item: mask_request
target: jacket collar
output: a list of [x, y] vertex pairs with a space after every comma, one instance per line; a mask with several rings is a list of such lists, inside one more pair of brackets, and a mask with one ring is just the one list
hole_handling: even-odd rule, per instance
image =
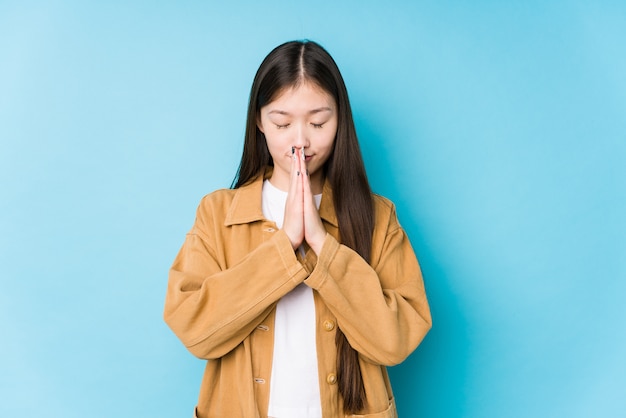
[[[258, 176], [253, 180], [245, 185], [238, 188], [227, 212], [224, 224], [226, 226], [249, 223], [264, 220], [262, 209], [262, 189], [264, 180], [270, 178], [273, 171], [273, 167], [268, 167], [262, 176]], [[328, 182], [329, 181], [325, 181], [323, 188], [319, 212], [322, 219], [336, 227], [338, 227], [337, 217], [334, 208], [334, 204], [332, 190]]]

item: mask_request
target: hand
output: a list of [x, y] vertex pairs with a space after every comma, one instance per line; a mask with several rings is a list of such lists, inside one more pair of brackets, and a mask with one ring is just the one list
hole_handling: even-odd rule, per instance
[[310, 180], [304, 159], [304, 153], [303, 149], [294, 149], [291, 167], [291, 173], [290, 182], [285, 210], [283, 229], [289, 238], [295, 251], [301, 244], [305, 240], [317, 255], [319, 255], [326, 236], [326, 232], [316, 206], [314, 197], [311, 188]]
[[290, 181], [284, 214], [283, 229], [289, 238], [294, 250], [298, 248], [302, 243], [304, 239], [304, 222], [303, 189], [301, 168], [303, 164], [295, 148], [292, 148], [292, 156], [290, 176]]
[[304, 222], [304, 239], [317, 255], [319, 255], [321, 251], [327, 233], [324, 227], [316, 205], [314, 196], [311, 190], [310, 176], [308, 170], [306, 170], [302, 180], [303, 184], [303, 200]]

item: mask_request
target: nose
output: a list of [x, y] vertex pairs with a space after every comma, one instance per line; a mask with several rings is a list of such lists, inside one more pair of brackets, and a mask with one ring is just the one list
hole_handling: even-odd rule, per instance
[[307, 133], [305, 127], [301, 125], [299, 125], [294, 131], [293, 146], [297, 148], [306, 148], [309, 146], [309, 142]]

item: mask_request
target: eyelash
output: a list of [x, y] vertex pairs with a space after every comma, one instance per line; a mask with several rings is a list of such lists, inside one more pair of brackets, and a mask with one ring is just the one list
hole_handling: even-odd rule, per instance
[[[323, 128], [324, 124], [324, 123], [319, 124], [311, 123], [311, 124], [315, 129], [319, 129]], [[282, 125], [276, 124], [277, 129], [282, 129], [286, 128], [290, 126], [290, 124], [286, 124]]]

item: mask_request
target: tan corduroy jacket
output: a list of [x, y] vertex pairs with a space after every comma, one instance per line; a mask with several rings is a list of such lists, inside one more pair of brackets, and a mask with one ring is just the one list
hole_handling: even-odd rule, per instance
[[374, 196], [376, 221], [372, 244], [371, 267], [354, 251], [338, 242], [338, 228], [330, 187], [325, 184], [319, 212], [328, 233], [319, 257], [310, 248], [303, 258], [294, 251], [286, 234], [262, 216], [261, 198], [263, 177], [239, 189], [217, 191], [204, 197], [198, 207], [196, 220], [170, 270], [164, 313], [164, 319], [192, 354], [207, 361], [196, 412], [198, 418], [263, 418], [267, 416], [271, 378], [275, 308], [279, 299], [303, 282], [313, 289], [317, 321], [316, 333], [321, 401], [324, 418], [345, 417], [337, 385], [335, 334], [337, 327], [341, 328], [351, 345], [358, 351], [367, 399], [365, 410], [353, 417], [394, 418], [397, 414], [385, 366], [399, 364], [416, 348], [431, 327], [431, 317], [419, 265], [406, 235], [397, 220], [394, 205], [380, 196]]

